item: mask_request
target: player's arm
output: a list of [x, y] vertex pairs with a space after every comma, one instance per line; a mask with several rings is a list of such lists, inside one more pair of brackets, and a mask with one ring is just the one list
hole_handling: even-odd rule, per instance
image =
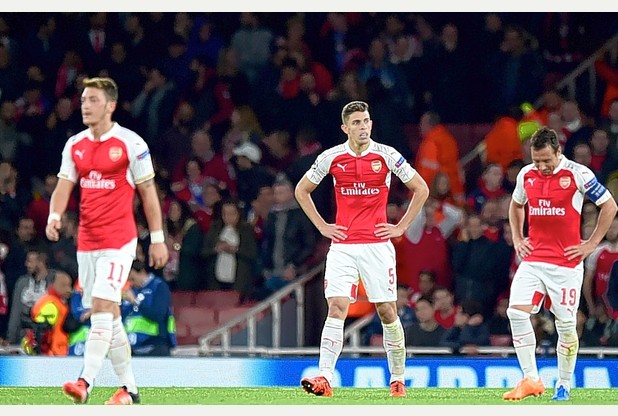
[[417, 173], [408, 181], [404, 185], [410, 190], [413, 196], [404, 214], [398, 223], [393, 226], [390, 224], [377, 224], [376, 235], [381, 238], [395, 238], [401, 236], [411, 224], [416, 216], [419, 214], [429, 195], [429, 190], [427, 184], [421, 175]]
[[295, 196], [297, 201], [309, 219], [323, 236], [330, 239], [335, 242], [339, 242], [340, 240], [344, 240], [348, 236], [343, 232], [348, 228], [346, 227], [334, 224], [328, 224], [316, 209], [311, 193], [317, 188], [317, 184], [315, 184], [304, 175], [298, 183], [295, 189]]
[[584, 259], [600, 244], [608, 230], [618, 210], [615, 198], [611, 197], [599, 205], [600, 210], [597, 219], [596, 225], [589, 239], [576, 246], [567, 247], [565, 250], [565, 255], [567, 255], [569, 260], [570, 260], [579, 256]]
[[518, 256], [522, 258], [530, 254], [532, 250], [532, 247], [528, 241], [524, 236], [523, 233], [525, 218], [525, 205], [519, 203], [512, 199], [509, 206], [509, 222], [512, 232], [513, 245]]
[[60, 235], [59, 231], [62, 225], [61, 219], [67, 207], [75, 184], [70, 180], [59, 178], [56, 186], [51, 196], [50, 203], [50, 211], [46, 228], [46, 236], [51, 241], [58, 241]]
[[168, 252], [163, 231], [162, 213], [157, 188], [154, 179], [149, 179], [136, 185], [142, 202], [144, 214], [147, 221], [151, 239], [151, 244], [149, 250], [149, 265], [158, 269], [164, 267], [168, 260]]

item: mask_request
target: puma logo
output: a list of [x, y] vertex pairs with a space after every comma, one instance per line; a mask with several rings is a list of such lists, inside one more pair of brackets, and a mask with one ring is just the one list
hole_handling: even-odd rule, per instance
[[83, 160], [83, 156], [85, 152], [85, 150], [76, 150], [75, 149], [74, 154], [80, 158], [80, 160]]
[[531, 187], [532, 186], [534, 185], [535, 178], [528, 178], [527, 180]]
[[347, 166], [347, 164], [341, 164], [337, 163], [336, 166], [340, 168], [344, 173]]

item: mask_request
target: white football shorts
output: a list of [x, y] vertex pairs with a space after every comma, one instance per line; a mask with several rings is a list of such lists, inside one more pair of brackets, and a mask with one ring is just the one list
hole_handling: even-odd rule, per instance
[[79, 283], [83, 290], [82, 304], [86, 308], [92, 307], [92, 297], [95, 297], [115, 302], [121, 304], [122, 290], [128, 279], [129, 272], [136, 253], [137, 243], [136, 238], [119, 249], [108, 249], [89, 251], [78, 251], [77, 255], [79, 279]]
[[397, 282], [395, 252], [394, 245], [389, 241], [376, 243], [358, 244], [331, 244], [326, 258], [325, 275], [325, 287], [324, 292], [327, 299], [333, 297], [349, 297], [351, 302], [355, 302], [359, 278], [363, 282], [367, 295], [368, 300], [373, 303], [397, 301]]

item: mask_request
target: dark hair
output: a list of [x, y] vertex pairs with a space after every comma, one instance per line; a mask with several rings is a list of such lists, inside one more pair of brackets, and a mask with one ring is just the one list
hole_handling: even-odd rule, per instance
[[369, 110], [369, 106], [366, 102], [362, 101], [352, 101], [344, 106], [341, 115], [342, 121], [344, 124], [352, 113], [357, 112], [364, 112]]
[[422, 296], [416, 300], [415, 305], [418, 305], [419, 302], [424, 301], [428, 302], [431, 305], [433, 305], [433, 299], [429, 298], [431, 297], [424, 296]]
[[419, 276], [421, 275], [425, 275], [429, 276], [432, 282], [435, 282], [436, 280], [436, 275], [434, 271], [428, 269], [424, 269], [419, 272]]
[[530, 140], [531, 148], [535, 150], [541, 150], [547, 147], [551, 147], [554, 152], [557, 152], [560, 148], [560, 146], [556, 131], [550, 128], [546, 127], [541, 127], [533, 134]]
[[144, 271], [146, 268], [146, 264], [143, 262], [139, 260], [136, 259], [132, 261], [131, 269], [136, 271], [139, 272]]

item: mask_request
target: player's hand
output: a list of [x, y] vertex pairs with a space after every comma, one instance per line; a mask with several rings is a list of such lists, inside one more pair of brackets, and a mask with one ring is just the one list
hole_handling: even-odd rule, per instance
[[60, 231], [62, 224], [62, 222], [58, 220], [51, 220], [46, 226], [46, 234], [47, 238], [51, 241], [58, 241], [60, 236]]
[[380, 238], [385, 240], [387, 239], [400, 237], [405, 232], [396, 225], [388, 223], [380, 223], [375, 225], [376, 229], [373, 234]]
[[156, 243], [150, 245], [149, 250], [149, 263], [150, 267], [154, 267], [156, 269], [161, 269], [167, 264], [169, 256], [168, 249], [165, 243]]
[[331, 240], [336, 243], [347, 239], [347, 235], [344, 231], [348, 229], [347, 227], [335, 224], [326, 224], [326, 226], [321, 228], [319, 231], [325, 237]]
[[514, 248], [516, 252], [517, 255], [521, 258], [523, 258], [531, 254], [531, 253], [533, 249], [532, 245], [530, 243], [528, 238], [515, 242], [514, 240]]
[[580, 261], [584, 259], [590, 254], [591, 254], [595, 247], [591, 244], [590, 244], [588, 240], [584, 240], [578, 245], [570, 246], [565, 248], [564, 253], [568, 260], [572, 260], [576, 258], [580, 257]]

